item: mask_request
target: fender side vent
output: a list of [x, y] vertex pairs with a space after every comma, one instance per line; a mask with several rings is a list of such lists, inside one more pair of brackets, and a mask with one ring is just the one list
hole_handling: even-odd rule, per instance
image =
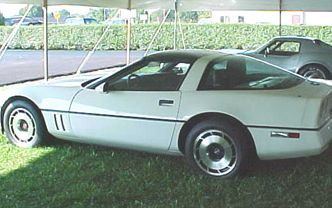
[[58, 124], [57, 121], [57, 117], [55, 113], [54, 115], [54, 122], [57, 130], [59, 130]]
[[61, 113], [60, 117], [63, 130], [64, 131], [66, 131], [65, 126], [63, 121], [63, 117]]
[[63, 116], [61, 113], [60, 115], [54, 114], [54, 118], [55, 126], [58, 131], [66, 131], [65, 125], [64, 123]]

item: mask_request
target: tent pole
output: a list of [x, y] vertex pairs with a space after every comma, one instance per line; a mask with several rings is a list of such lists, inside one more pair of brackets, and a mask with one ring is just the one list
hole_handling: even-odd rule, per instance
[[174, 17], [175, 18], [174, 23], [174, 37], [173, 44], [174, 50], [176, 49], [177, 37], [177, 20], [178, 16], [177, 18], [178, 14], [178, 1], [176, 0], [174, 0], [174, 4], [175, 8]]
[[86, 64], [87, 62], [95, 52], [97, 49], [97, 48], [105, 37], [106, 35], [109, 31], [112, 25], [110, 24], [109, 24], [106, 29], [103, 33], [102, 35], [97, 42], [94, 47], [87, 55], [83, 60], [80, 65], [76, 73], [77, 75], [81, 74], [81, 72], [83, 68]]
[[279, 36], [282, 36], [282, 0], [279, 0]]
[[47, 82], [49, 77], [48, 58], [49, 58], [48, 44], [48, 0], [43, 0], [43, 5], [44, 21], [44, 78], [45, 82]]
[[151, 48], [153, 43], [157, 37], [158, 33], [159, 34], [162, 27], [165, 23], [167, 19], [170, 14], [171, 10], [168, 10], [168, 11], [164, 18], [162, 22], [159, 26], [152, 39], [144, 55], [145, 56], [147, 55]]
[[13, 31], [11, 33], [7, 39], [3, 44], [0, 49], [0, 60], [2, 59], [9, 46], [15, 37], [21, 26], [24, 20], [28, 15], [32, 7], [32, 5], [27, 5], [28, 7], [23, 16], [15, 27]]
[[[97, 49], [97, 48], [105, 37], [106, 35], [110, 30], [112, 26], [112, 24], [108, 24], [105, 30], [100, 38], [97, 42], [92, 50], [86, 55], [78, 68], [76, 72], [76, 74], [81, 74], [81, 72], [83, 68], [91, 57], [95, 52]], [[114, 15], [113, 17], [115, 17], [119, 14], [120, 10], [118, 10]]]
[[126, 52], [126, 64], [128, 65], [130, 62], [130, 54], [131, 38], [131, 0], [128, 0], [128, 10], [130, 11], [128, 19], [127, 28], [127, 44], [126, 49], [127, 47]]
[[185, 40], [184, 39], [184, 35], [182, 27], [182, 24], [180, 18], [178, 18], [180, 32], [182, 41], [183, 49], [186, 49]]
[[127, 26], [127, 39], [126, 54], [126, 64], [128, 65], [130, 62], [130, 54], [131, 38], [131, 19], [129, 16]]

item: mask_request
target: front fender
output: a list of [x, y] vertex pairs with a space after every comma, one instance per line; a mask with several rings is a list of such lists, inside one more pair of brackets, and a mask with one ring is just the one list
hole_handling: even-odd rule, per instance
[[20, 87], [2, 92], [0, 96], [0, 126], [2, 134], [4, 130], [3, 127], [4, 122], [3, 119], [4, 112], [6, 108], [12, 101], [17, 100], [25, 100], [33, 104], [37, 108], [41, 111], [46, 110], [69, 111], [70, 106], [73, 98], [80, 89], [79, 87], [67, 87], [44, 85], [39, 85], [35, 86]]

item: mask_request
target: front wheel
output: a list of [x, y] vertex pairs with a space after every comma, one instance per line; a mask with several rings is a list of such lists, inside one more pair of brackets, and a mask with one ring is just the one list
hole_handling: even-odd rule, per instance
[[185, 146], [185, 156], [190, 165], [202, 173], [212, 176], [223, 178], [228, 178], [237, 175], [247, 153], [243, 140], [245, 139], [240, 128], [222, 120], [212, 119], [197, 123], [187, 136], [187, 140]]
[[4, 127], [5, 133], [10, 142], [11, 142], [17, 146], [21, 147], [28, 148], [34, 147], [40, 145], [45, 139], [47, 135], [45, 125], [39, 112], [30, 104], [26, 102], [22, 101], [14, 101], [8, 105], [5, 111], [4, 116]]

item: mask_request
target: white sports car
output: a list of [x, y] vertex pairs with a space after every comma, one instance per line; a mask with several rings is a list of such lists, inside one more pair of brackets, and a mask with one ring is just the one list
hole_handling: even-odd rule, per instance
[[192, 166], [203, 173], [222, 178], [234, 176], [246, 164], [250, 154], [255, 153], [261, 159], [274, 159], [299, 157], [319, 154], [327, 148], [332, 139], [332, 88], [325, 84], [311, 81], [272, 65], [244, 55], [227, 55], [216, 51], [186, 50], [182, 51], [168, 51], [150, 55], [124, 68], [115, 74], [88, 80], [79, 78], [52, 82], [34, 86], [24, 87], [11, 92], [7, 96], [1, 95], [1, 123], [8, 139], [19, 147], [33, 147], [42, 143], [49, 135], [66, 140], [125, 148], [165, 154], [184, 155]]

